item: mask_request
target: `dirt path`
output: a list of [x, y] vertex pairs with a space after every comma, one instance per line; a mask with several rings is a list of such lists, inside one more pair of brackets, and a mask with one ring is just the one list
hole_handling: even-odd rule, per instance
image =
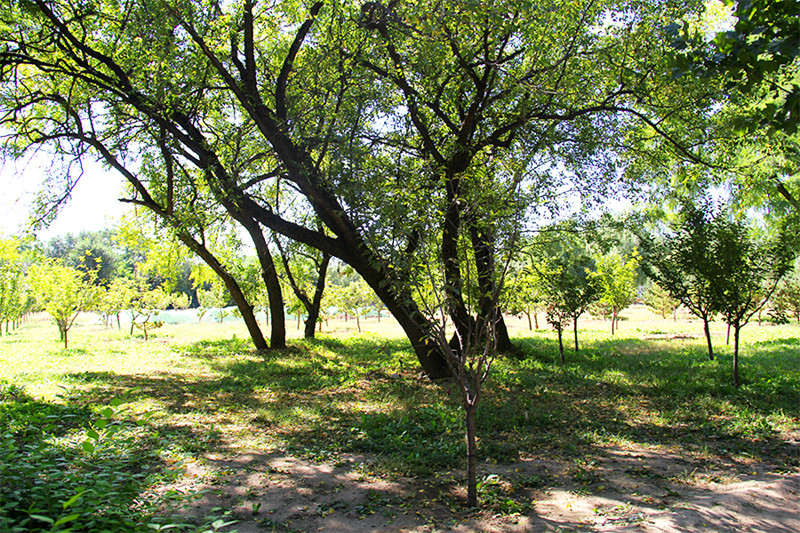
[[[800, 532], [800, 473], [787, 465], [719, 461], [700, 456], [685, 457], [667, 449], [635, 447], [606, 448], [594, 457], [577, 460], [526, 459], [509, 465], [485, 465], [481, 474], [487, 480], [482, 495], [486, 507], [478, 512], [462, 508], [460, 472], [429, 479], [381, 479], [371, 473], [368, 457], [342, 455], [336, 464], [315, 462], [285, 455], [250, 452], [210, 455], [187, 466], [186, 477], [169, 488], [185, 493], [198, 492], [195, 501], [181, 513], [193, 516], [206, 516], [214, 509], [228, 510], [237, 523], [225, 529], [245, 533], [269, 531], [340, 532], [394, 531], [399, 532], [473, 532], [604, 531], [660, 533], [690, 531], [788, 533]], [[797, 454], [797, 442], [787, 444], [787, 454]]]

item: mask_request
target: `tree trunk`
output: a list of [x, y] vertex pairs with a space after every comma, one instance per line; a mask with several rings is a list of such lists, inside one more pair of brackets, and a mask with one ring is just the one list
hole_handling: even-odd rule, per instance
[[307, 312], [307, 318], [304, 333], [304, 338], [309, 339], [314, 338], [316, 326], [319, 319], [320, 310], [326, 281], [327, 270], [331, 256], [328, 254], [323, 254], [322, 260], [318, 266], [317, 273], [317, 282], [315, 285], [315, 292], [312, 300], [305, 299], [304, 302]]
[[538, 318], [538, 315], [535, 311], [533, 314], [534, 318], [535, 328], [538, 332], [539, 329]]
[[734, 326], [734, 348], [733, 363], [734, 385], [737, 389], [740, 385], [739, 372], [739, 362], [738, 358], [739, 346], [740, 330], [740, 326], [737, 322]]
[[261, 276], [266, 288], [271, 312], [273, 319], [271, 323], [270, 348], [275, 349], [281, 349], [286, 347], [286, 331], [284, 305], [280, 283], [275, 265], [266, 240], [257, 222], [251, 218], [242, 215], [239, 220], [250, 235], [255, 247], [261, 268]]
[[466, 404], [465, 409], [466, 443], [467, 451], [467, 505], [470, 507], [477, 507], [478, 503], [477, 492], [477, 449], [476, 426], [476, 410], [477, 406]]
[[[532, 331], [532, 325], [531, 314], [530, 312], [526, 312], [528, 322], [529, 330], [530, 331]], [[538, 324], [536, 325], [538, 326]], [[536, 328], [538, 329], [538, 327]]]
[[308, 312], [309, 313], [305, 322], [304, 331], [304, 339], [314, 339], [316, 330], [318, 318], [318, 310], [317, 313]]
[[707, 342], [708, 352], [709, 356], [709, 360], [714, 360], [714, 355], [712, 345], [710, 330], [708, 317], [704, 316], [703, 318], [704, 326], [704, 331]]
[[359, 333], [361, 333], [360, 318], [358, 314], [354, 317], [356, 318], [357, 326]]
[[573, 323], [574, 341], [576, 355], [579, 351], [578, 336], [578, 319], [576, 316], [573, 320]]
[[616, 307], [612, 305], [612, 310], [611, 323], [612, 321], [611, 328], [611, 332], [613, 336], [615, 333], [615, 327], [617, 314]]
[[563, 329], [560, 324], [557, 328], [559, 346], [560, 360], [562, 367], [565, 363], [565, 360], [563, 342]]
[[474, 224], [470, 224], [470, 236], [472, 242], [480, 294], [479, 305], [479, 320], [485, 320], [491, 317], [494, 327], [497, 350], [501, 352], [513, 351], [514, 347], [510, 339], [501, 308], [496, 304], [494, 296], [497, 288], [494, 278], [494, 251], [493, 240], [486, 232], [482, 231]]
[[[202, 259], [221, 279], [232, 298], [244, 321], [254, 345], [257, 350], [267, 350], [268, 346], [254, 314], [254, 307], [249, 304], [241, 288], [236, 280], [208, 249], [178, 227], [177, 236], [185, 245]], [[281, 308], [281, 316], [283, 312]]]

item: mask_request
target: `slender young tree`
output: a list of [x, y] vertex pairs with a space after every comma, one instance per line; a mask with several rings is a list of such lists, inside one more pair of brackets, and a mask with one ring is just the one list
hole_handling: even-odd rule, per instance
[[618, 321], [619, 313], [633, 303], [636, 295], [639, 255], [635, 250], [633, 253], [624, 257], [616, 253], [595, 257], [596, 265], [596, 270], [591, 273], [591, 277], [598, 284], [600, 296], [599, 300], [611, 309], [611, 330], [612, 336], [618, 328]]
[[797, 236], [796, 229], [790, 235], [784, 235], [772, 240], [757, 239], [741, 220], [733, 220], [723, 211], [713, 221], [713, 252], [717, 257], [724, 258], [717, 269], [713, 272], [712, 285], [714, 289], [715, 307], [734, 332], [733, 373], [734, 385], [740, 386], [739, 357], [740, 331], [756, 313], [760, 311], [769, 300], [783, 276], [791, 270], [798, 251], [797, 244], [800, 240]]
[[702, 320], [706, 340], [709, 359], [714, 360], [714, 354], [709, 324], [716, 310], [715, 306], [713, 280], [716, 272], [724, 260], [713, 253], [713, 237], [711, 229], [712, 211], [710, 204], [698, 207], [685, 200], [677, 218], [666, 232], [658, 238], [647, 235], [641, 235], [642, 265], [647, 275], [655, 282], [663, 287], [676, 299], [693, 314]]
[[68, 333], [72, 328], [80, 312], [91, 310], [97, 301], [99, 288], [93, 283], [96, 271], [92, 270], [83, 271], [65, 266], [58, 260], [46, 260], [33, 265], [31, 275], [33, 285], [37, 300], [47, 313], [51, 316], [58, 326], [60, 339], [64, 344], [64, 348], [68, 349]]

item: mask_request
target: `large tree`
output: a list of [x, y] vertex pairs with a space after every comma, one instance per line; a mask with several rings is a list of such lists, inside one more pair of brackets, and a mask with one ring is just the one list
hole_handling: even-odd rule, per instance
[[[183, 177], [190, 178], [251, 236], [269, 274], [265, 228], [347, 262], [363, 277], [406, 331], [425, 371], [433, 378], [450, 373], [440, 347], [430, 341], [430, 325], [413, 299], [413, 270], [430, 257], [415, 253], [422, 238], [437, 241], [449, 311], [461, 338], [470, 338], [476, 315], [496, 316], [493, 294], [494, 249], [525, 211], [521, 182], [532, 161], [560, 161], [583, 177], [614, 176], [603, 158], [633, 122], [645, 125], [640, 134], [663, 136], [681, 157], [694, 158], [671, 125], [687, 117], [694, 120], [698, 94], [705, 105], [713, 94], [685, 79], [679, 82], [694, 89], [684, 93], [666, 74], [665, 39], [653, 37], [670, 21], [697, 7], [695, 2], [664, 2], [563, 0], [542, 8], [521, 0], [508, 0], [490, 5], [447, 2], [422, 7], [413, 2], [351, 4], [320, 1], [304, 7], [290, 1], [273, 3], [142, 0], [122, 5], [109, 1], [28, 0], [4, 4], [0, 13], [2, 97], [7, 112], [2, 124], [14, 132], [7, 146], [19, 150], [42, 143], [69, 162], [79, 160], [90, 150], [122, 173], [135, 188], [131, 200], [173, 217], [172, 204], [183, 193]], [[465, 250], [474, 258], [481, 298], [475, 309], [469, 309], [462, 295]], [[160, 157], [162, 172], [138, 176], [142, 153]], [[305, 225], [286, 205], [299, 204], [315, 214], [322, 227]], [[536, 177], [555, 175], [553, 163]], [[535, 183], [545, 189], [556, 185], [543, 178]], [[499, 344], [507, 337], [497, 319]]]

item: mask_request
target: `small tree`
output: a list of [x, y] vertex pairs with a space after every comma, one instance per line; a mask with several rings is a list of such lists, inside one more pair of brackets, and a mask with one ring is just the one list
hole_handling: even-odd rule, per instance
[[619, 313], [634, 302], [637, 284], [637, 274], [639, 262], [639, 256], [636, 250], [631, 254], [624, 256], [615, 253], [595, 257], [596, 265], [596, 271], [591, 272], [590, 277], [598, 283], [600, 294], [600, 301], [607, 305], [611, 310], [611, 331], [613, 335], [618, 327]]
[[773, 296], [773, 302], [776, 307], [785, 310], [791, 309], [796, 320], [800, 325], [800, 271], [796, 267], [793, 273], [790, 277], [784, 278], [778, 286]]
[[565, 361], [563, 341], [563, 334], [564, 328], [570, 323], [570, 317], [568, 311], [556, 304], [550, 304], [546, 309], [546, 320], [557, 332], [559, 348], [560, 360], [561, 364], [564, 365]]
[[509, 279], [502, 296], [504, 309], [515, 315], [524, 314], [527, 319], [529, 330], [539, 329], [538, 314], [543, 305], [542, 283], [535, 269], [530, 266], [525, 266]]
[[337, 288], [337, 301], [341, 309], [347, 314], [356, 318], [358, 331], [361, 332], [361, 319], [365, 317], [371, 311], [373, 300], [372, 291], [367, 284], [360, 277], [346, 286]]
[[794, 258], [791, 239], [779, 238], [772, 241], [756, 239], [742, 221], [729, 219], [723, 212], [713, 222], [713, 253], [718, 257], [723, 258], [711, 282], [714, 288], [715, 308], [722, 314], [727, 324], [734, 329], [734, 345], [733, 364], [734, 384], [737, 388], [740, 384], [739, 369], [739, 347], [740, 331], [758, 311], [762, 309], [775, 290], [780, 279], [791, 269]]
[[655, 313], [660, 315], [664, 320], [668, 314], [672, 315], [673, 321], [676, 320], [676, 313], [681, 304], [680, 301], [672, 297], [667, 290], [663, 288], [657, 283], [650, 283], [644, 295], [644, 301], [648, 308]]
[[641, 247], [643, 255], [643, 267], [647, 276], [661, 286], [693, 314], [702, 320], [706, 339], [709, 359], [714, 360], [714, 354], [709, 324], [715, 312], [714, 291], [712, 282], [723, 259], [714, 256], [712, 242], [711, 209], [708, 203], [699, 208], [688, 202], [684, 202], [681, 211], [666, 233], [658, 238], [647, 235], [641, 235]]
[[213, 284], [209, 289], [197, 288], [197, 294], [200, 306], [206, 310], [212, 310], [212, 314], [218, 323], [222, 323], [229, 313], [225, 308], [230, 298], [223, 285], [219, 284]]
[[171, 299], [170, 295], [159, 286], [155, 288], [151, 289], [147, 286], [147, 282], [143, 280], [137, 280], [137, 291], [134, 296], [131, 303], [131, 335], [135, 326], [143, 332], [144, 340], [149, 340], [149, 331], [163, 326], [163, 322], [158, 320], [154, 320], [158, 313], [170, 305]]
[[59, 329], [60, 339], [64, 344], [64, 348], [68, 349], [68, 334], [80, 312], [91, 310], [96, 304], [99, 294], [95, 284], [96, 270], [83, 271], [65, 266], [60, 260], [48, 260], [33, 266], [32, 278], [37, 298], [44, 309], [55, 321]]
[[2, 323], [6, 323], [6, 334], [9, 330], [9, 322], [18, 320], [25, 311], [25, 306], [28, 301], [28, 290], [25, 270], [19, 248], [20, 242], [16, 239], [0, 239], [0, 334], [2, 334]]
[[118, 329], [121, 329], [121, 323], [120, 316], [122, 311], [131, 309], [133, 300], [137, 292], [136, 285], [132, 278], [117, 277], [112, 281], [101, 295], [97, 308], [103, 317], [106, 326], [109, 326], [112, 317], [116, 317]]

